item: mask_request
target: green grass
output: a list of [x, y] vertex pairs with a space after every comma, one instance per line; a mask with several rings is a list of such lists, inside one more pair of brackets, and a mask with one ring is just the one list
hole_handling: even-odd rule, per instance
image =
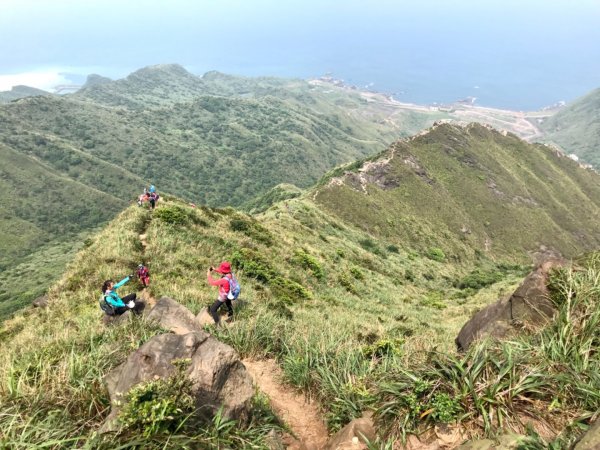
[[[354, 172], [346, 168], [326, 176], [312, 192], [313, 197], [320, 206], [346, 223], [351, 223], [391, 245], [403, 246], [405, 250], [415, 250], [435, 261], [457, 262], [475, 259], [482, 255], [503, 260], [526, 260], [525, 252], [539, 252], [542, 247], [557, 250], [567, 257], [600, 246], [597, 224], [600, 216], [600, 178], [596, 173], [582, 169], [572, 160], [559, 156], [548, 147], [529, 144], [510, 134], [506, 135], [478, 124], [463, 127], [449, 124], [442, 124], [417, 137], [395, 143], [377, 159], [355, 167]], [[372, 245], [366, 240], [364, 246]]]
[[[108, 396], [102, 380], [105, 374], [159, 330], [142, 321], [131, 321], [117, 327], [103, 328], [97, 302], [101, 281], [130, 273], [144, 259], [153, 274], [150, 290], [155, 297], [171, 296], [197, 313], [213, 301], [216, 292], [205, 283], [205, 268], [227, 258], [241, 265], [234, 267], [243, 287], [245, 306], [240, 309], [232, 327], [213, 331], [245, 356], [264, 356], [278, 359], [289, 382], [318, 397], [326, 407], [325, 415], [333, 431], [375, 403], [374, 383], [396, 364], [405, 364], [418, 349], [431, 345], [452, 349], [452, 338], [470, 311], [497, 296], [500, 289], [515, 285], [519, 279], [511, 275], [460, 304], [448, 299], [445, 322], [432, 325], [428, 319], [436, 309], [418, 304], [432, 289], [459, 292], [450, 281], [467, 273], [467, 268], [443, 266], [426, 258], [412, 257], [400, 250], [382, 258], [360, 245], [368, 236], [360, 230], [344, 226], [304, 199], [293, 199], [288, 206], [278, 204], [258, 220], [263, 231], [279, 238], [266, 243], [261, 237], [231, 228], [233, 218], [252, 225], [257, 220], [229, 209], [191, 208], [181, 201], [165, 200], [153, 214], [134, 206], [124, 212], [98, 235], [90, 239], [62, 279], [49, 291], [51, 306], [45, 310], [28, 310], [5, 322], [0, 332], [3, 351], [0, 357], [0, 402], [2, 406], [5, 445], [17, 447], [52, 442], [106, 445], [95, 432], [108, 413]], [[208, 442], [227, 442], [238, 449], [246, 445], [262, 448], [267, 431], [277, 425], [257, 411], [256, 420], [245, 429], [229, 423], [218, 439], [211, 434], [222, 425], [208, 425], [182, 435], [175, 428], [142, 437], [125, 431], [113, 438], [124, 445], [158, 447], [170, 439], [176, 444], [200, 436]], [[379, 289], [390, 277], [408, 267], [415, 273], [416, 282], [397, 284], [394, 290]], [[351, 277], [360, 297], [347, 291], [337, 280], [342, 272]], [[448, 273], [430, 281], [421, 275], [434, 269]], [[143, 251], [138, 235], [146, 232], [148, 245]], [[136, 291], [135, 284], [124, 288]]]
[[543, 140], [557, 144], [568, 154], [574, 153], [580, 157], [582, 161], [591, 164], [597, 168], [600, 167], [600, 128], [597, 120], [600, 109], [600, 89], [596, 89], [563, 108], [558, 113], [544, 121], [540, 127], [545, 133]]

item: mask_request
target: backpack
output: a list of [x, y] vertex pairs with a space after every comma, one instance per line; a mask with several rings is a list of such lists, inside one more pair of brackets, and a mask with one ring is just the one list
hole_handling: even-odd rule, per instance
[[230, 300], [235, 300], [239, 297], [241, 290], [240, 284], [234, 276], [232, 273], [232, 278], [226, 277], [224, 277], [228, 280], [230, 289], [226, 297]]
[[106, 295], [102, 294], [100, 299], [99, 302], [100, 309], [106, 314], [110, 316], [116, 315], [115, 314], [115, 310], [113, 306], [109, 304], [106, 298]]

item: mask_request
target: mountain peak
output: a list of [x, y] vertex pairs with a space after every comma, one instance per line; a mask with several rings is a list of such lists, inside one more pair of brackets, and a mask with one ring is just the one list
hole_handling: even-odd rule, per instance
[[92, 74], [88, 75], [85, 83], [83, 87], [88, 87], [98, 85], [111, 83], [113, 80], [107, 77], [96, 74]]
[[153, 65], [142, 68], [134, 72], [127, 77], [127, 79], [141, 77], [166, 76], [164, 75], [182, 77], [190, 78], [188, 77], [198, 78], [190, 73], [182, 66], [178, 64], [159, 64], [157, 65]]

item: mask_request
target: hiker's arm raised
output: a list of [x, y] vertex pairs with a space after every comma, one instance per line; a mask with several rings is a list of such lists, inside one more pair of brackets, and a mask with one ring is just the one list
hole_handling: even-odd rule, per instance
[[114, 285], [113, 288], [115, 290], [122, 286], [130, 280], [130, 277], [128, 276], [126, 277]]

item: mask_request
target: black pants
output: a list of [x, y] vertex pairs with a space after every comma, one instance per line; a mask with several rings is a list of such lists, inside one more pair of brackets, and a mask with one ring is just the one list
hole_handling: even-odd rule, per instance
[[149, 200], [151, 207], [151, 209], [155, 209], [155, 200], [151, 199]]
[[[145, 303], [136, 301], [136, 293], [132, 293], [124, 297], [122, 297], [122, 301], [126, 304], [131, 301], [135, 301], [135, 306], [131, 311], [135, 314], [140, 314], [145, 307]], [[120, 315], [131, 309], [127, 307], [119, 307], [115, 308], [115, 314]]]
[[217, 325], [220, 321], [220, 317], [218, 313], [219, 308], [224, 304], [225, 304], [228, 310], [228, 317], [233, 317], [233, 309], [231, 300], [227, 299], [224, 302], [220, 300], [216, 300], [209, 309], [210, 314]]

